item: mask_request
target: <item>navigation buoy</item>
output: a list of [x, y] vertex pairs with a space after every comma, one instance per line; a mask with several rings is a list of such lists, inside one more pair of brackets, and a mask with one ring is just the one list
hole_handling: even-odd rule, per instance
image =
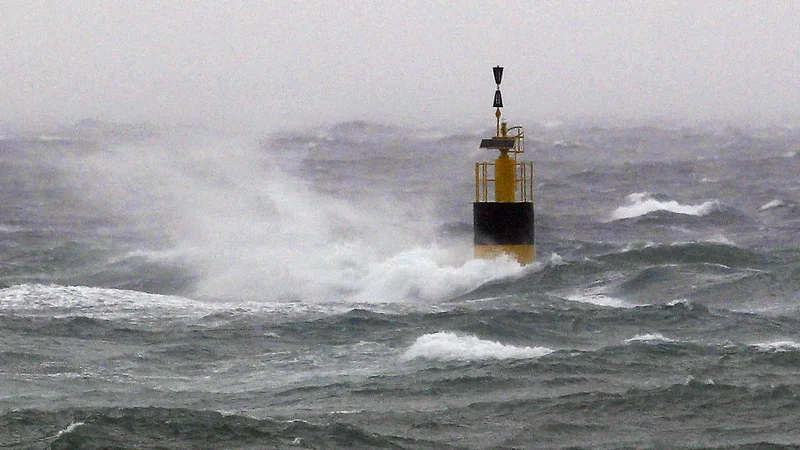
[[496, 136], [481, 140], [480, 148], [498, 150], [501, 155], [493, 162], [477, 162], [475, 166], [475, 200], [473, 204], [474, 246], [474, 253], [477, 258], [495, 258], [504, 254], [508, 255], [522, 264], [531, 264], [536, 258], [534, 218], [533, 177], [533, 163], [529, 161], [518, 161], [518, 155], [524, 154], [524, 131], [522, 126], [508, 127], [506, 122], [501, 120], [503, 103], [500, 88], [504, 67], [496, 66], [493, 71], [497, 88], [495, 92], [493, 106], [496, 110]]

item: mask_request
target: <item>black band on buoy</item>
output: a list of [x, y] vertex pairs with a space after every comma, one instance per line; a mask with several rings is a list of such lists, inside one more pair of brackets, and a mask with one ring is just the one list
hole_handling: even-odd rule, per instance
[[534, 213], [534, 206], [532, 202], [516, 202], [512, 203], [498, 202], [474, 202], [473, 206], [474, 228], [474, 245], [535, 245]]

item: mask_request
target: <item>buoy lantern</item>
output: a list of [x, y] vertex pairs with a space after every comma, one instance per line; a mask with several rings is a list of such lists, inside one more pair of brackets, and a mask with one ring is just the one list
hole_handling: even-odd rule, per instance
[[518, 155], [524, 154], [524, 131], [522, 126], [508, 127], [505, 121], [501, 121], [503, 103], [500, 88], [504, 67], [496, 66], [493, 71], [497, 86], [494, 97], [493, 108], [496, 108], [496, 136], [481, 140], [480, 148], [496, 150], [501, 154], [492, 162], [477, 162], [475, 166], [475, 201], [473, 205], [474, 253], [477, 258], [494, 258], [505, 254], [515, 259], [522, 264], [530, 264], [536, 260], [533, 185], [533, 163], [529, 161], [518, 161]]

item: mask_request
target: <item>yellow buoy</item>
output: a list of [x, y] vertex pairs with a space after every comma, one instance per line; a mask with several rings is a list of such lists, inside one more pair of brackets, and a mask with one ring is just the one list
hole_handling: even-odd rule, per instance
[[[475, 168], [475, 201], [473, 205], [474, 253], [477, 258], [494, 258], [505, 254], [515, 259], [522, 264], [530, 264], [536, 260], [533, 189], [533, 162], [518, 161], [517, 156], [524, 153], [524, 132], [522, 126], [507, 127], [506, 123], [501, 121], [502, 96], [500, 90], [503, 68], [499, 66], [493, 68], [497, 88], [495, 92], [493, 108], [496, 108], [497, 131], [495, 136], [481, 141], [480, 148], [499, 150], [500, 154], [494, 162], [477, 162]], [[493, 182], [495, 189], [488, 189]]]

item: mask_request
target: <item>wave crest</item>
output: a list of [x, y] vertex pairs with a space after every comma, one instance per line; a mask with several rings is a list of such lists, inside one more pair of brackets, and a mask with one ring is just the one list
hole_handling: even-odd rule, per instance
[[642, 193], [634, 193], [627, 196], [626, 205], [618, 207], [611, 215], [612, 220], [618, 220], [643, 216], [656, 211], [665, 211], [680, 214], [696, 216], [706, 216], [714, 212], [722, 210], [723, 206], [719, 200], [710, 200], [697, 205], [684, 205], [674, 200], [668, 200], [655, 198], [649, 193], [646, 192]]
[[484, 340], [472, 335], [465, 336], [450, 332], [437, 332], [419, 337], [404, 354], [404, 358], [408, 360], [420, 358], [446, 361], [467, 360], [502, 359], [529, 359], [544, 356], [553, 352], [553, 350], [545, 347], [521, 347], [503, 344], [495, 341]]

